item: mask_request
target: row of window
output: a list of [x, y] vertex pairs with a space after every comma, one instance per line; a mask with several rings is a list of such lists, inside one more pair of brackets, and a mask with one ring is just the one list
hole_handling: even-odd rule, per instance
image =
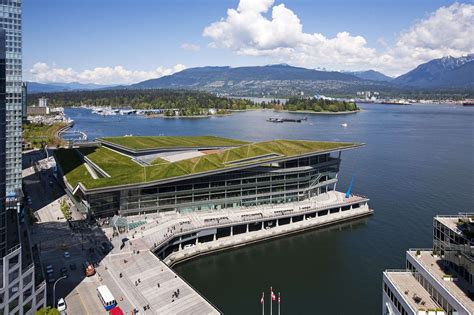
[[408, 313], [404, 308], [397, 298], [393, 293], [387, 284], [384, 281], [384, 291], [390, 299], [395, 307], [397, 308], [401, 315], [408, 315]]
[[417, 271], [414, 265], [409, 262], [411, 261], [407, 261], [407, 269], [411, 271], [412, 271], [413, 274], [415, 278], [425, 289], [430, 295], [432, 299], [442, 307], [448, 315], [451, 315], [456, 311], [448, 302], [434, 287], [430, 282]]

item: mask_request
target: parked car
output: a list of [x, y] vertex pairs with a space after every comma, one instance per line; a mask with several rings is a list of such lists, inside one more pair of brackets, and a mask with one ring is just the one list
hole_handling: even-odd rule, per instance
[[68, 276], [68, 271], [66, 267], [62, 267], [60, 270], [61, 276]]
[[57, 306], [57, 310], [60, 311], [64, 311], [66, 310], [66, 306], [65, 302], [63, 298], [62, 298], [58, 300]]
[[76, 270], [76, 268], [77, 268], [75, 263], [73, 263], [69, 265], [71, 271], [72, 270]]
[[70, 253], [67, 251], [64, 252], [64, 257], [66, 258], [70, 258]]
[[51, 265], [47, 265], [46, 268], [46, 272], [47, 274], [54, 273], [54, 270], [53, 265], [49, 264]]

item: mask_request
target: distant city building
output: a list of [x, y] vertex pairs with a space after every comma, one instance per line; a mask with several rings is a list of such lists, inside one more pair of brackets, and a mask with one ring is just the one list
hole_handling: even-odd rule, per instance
[[463, 213], [455, 216], [436, 216], [433, 221], [433, 248], [423, 249], [411, 249], [406, 252], [406, 269], [400, 270], [388, 270], [383, 273], [383, 314], [450, 315], [474, 315], [474, 213], [469, 214]]
[[49, 107], [39, 106], [31, 106], [27, 107], [27, 114], [28, 116], [45, 115], [49, 115], [50, 113], [50, 109]]
[[26, 123], [27, 121], [27, 84], [28, 83], [24, 82], [22, 84], [22, 123]]
[[39, 98], [38, 102], [38, 106], [41, 107], [47, 107], [48, 105], [48, 99], [44, 97], [40, 97], [42, 98]]
[[0, 314], [33, 314], [46, 304], [46, 285], [43, 279], [40, 267], [37, 263], [39, 273], [35, 275], [35, 264], [29, 240], [24, 211], [22, 207], [21, 177], [22, 123], [21, 26], [21, 0], [1, 1], [0, 10], [0, 40], [0, 265]]

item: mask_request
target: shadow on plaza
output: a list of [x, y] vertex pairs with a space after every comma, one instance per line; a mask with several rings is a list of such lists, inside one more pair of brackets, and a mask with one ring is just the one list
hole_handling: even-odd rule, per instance
[[[47, 299], [48, 305], [53, 305], [53, 283], [65, 274], [68, 277], [57, 282], [55, 296], [55, 304], [59, 298], [63, 298], [69, 295], [86, 277], [85, 268], [86, 262], [91, 264], [95, 267], [100, 266], [105, 256], [111, 248], [111, 243], [101, 229], [94, 225], [89, 225], [90, 221], [84, 220], [75, 220], [77, 221], [59, 222], [43, 222], [35, 223], [31, 230], [31, 235], [40, 256], [42, 267], [42, 273], [46, 279], [47, 283]], [[46, 266], [52, 265], [53, 269], [53, 277], [49, 279], [46, 273]], [[69, 252], [69, 257], [64, 253]]]

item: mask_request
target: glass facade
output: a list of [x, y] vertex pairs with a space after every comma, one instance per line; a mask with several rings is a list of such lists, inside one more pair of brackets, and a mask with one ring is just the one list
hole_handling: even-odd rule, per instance
[[197, 211], [216, 210], [243, 206], [248, 207], [269, 204], [277, 204], [304, 200], [329, 190], [334, 189], [341, 159], [325, 154], [302, 158], [297, 158], [285, 162], [273, 163], [246, 169], [199, 177], [194, 179], [178, 181], [168, 184], [163, 184], [141, 188], [121, 189], [114, 191], [98, 193], [89, 193], [80, 197], [94, 216], [111, 216], [115, 214], [130, 215], [146, 212], [178, 211], [182, 213]]
[[1, 257], [4, 257], [6, 253], [6, 185], [6, 165], [5, 161], [6, 131], [6, 119], [5, 106], [6, 108], [5, 89], [6, 84], [5, 77], [5, 31], [0, 28], [0, 253]]
[[21, 174], [22, 126], [22, 47], [21, 0], [0, 0], [0, 27], [5, 30], [6, 48], [6, 102], [5, 106], [6, 112], [6, 157], [6, 185], [7, 193], [14, 193], [17, 189], [21, 189]]

